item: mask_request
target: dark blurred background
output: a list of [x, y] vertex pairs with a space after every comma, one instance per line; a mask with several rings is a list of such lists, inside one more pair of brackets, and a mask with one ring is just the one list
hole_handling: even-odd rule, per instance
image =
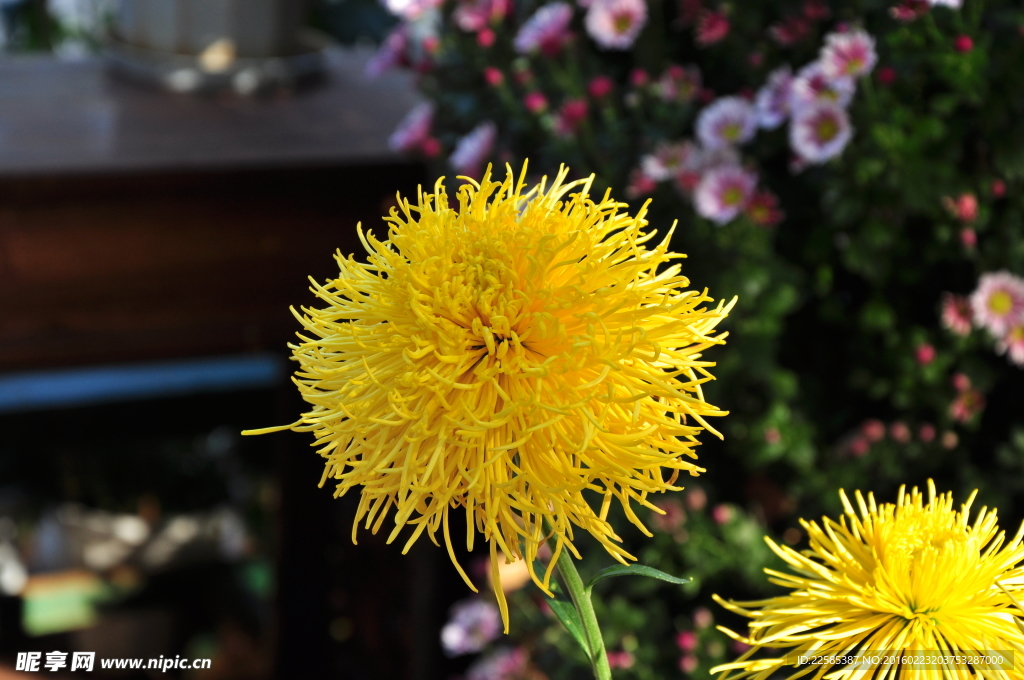
[[[324, 279], [336, 271], [331, 254], [356, 250], [355, 224], [378, 229], [396, 191], [414, 191], [425, 170], [390, 153], [386, 137], [416, 100], [409, 80], [395, 74], [370, 82], [362, 74], [372, 44], [392, 22], [375, 0], [295, 2], [3, 0], [0, 4], [4, 55], [0, 56], [0, 678], [13, 677], [18, 652], [95, 651], [98, 658], [210, 657], [209, 671], [167, 671], [166, 678], [446, 678], [454, 670], [441, 655], [437, 635], [450, 603], [467, 590], [425, 540], [407, 556], [368, 533], [353, 547], [349, 535], [356, 497], [332, 500], [332, 488], [317, 489], [323, 463], [304, 436], [288, 433], [242, 438], [240, 430], [292, 422], [304, 408], [289, 380], [288, 344], [298, 326], [288, 307], [313, 303], [306, 276]], [[152, 678], [152, 671], [103, 671], [98, 665], [87, 677]]]

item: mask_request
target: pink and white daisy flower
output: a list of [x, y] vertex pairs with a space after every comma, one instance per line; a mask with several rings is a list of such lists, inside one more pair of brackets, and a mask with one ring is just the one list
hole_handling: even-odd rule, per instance
[[424, 141], [429, 137], [434, 117], [434, 105], [428, 102], [423, 102], [414, 107], [403, 119], [389, 138], [388, 143], [390, 149], [399, 152], [408, 152], [420, 148]]
[[967, 336], [971, 332], [972, 318], [971, 304], [966, 297], [949, 293], [943, 294], [941, 318], [943, 326], [958, 336]]
[[787, 65], [774, 71], [770, 74], [766, 83], [757, 93], [755, 100], [755, 108], [758, 126], [767, 129], [773, 129], [781, 125], [789, 115], [792, 83], [793, 79], [791, 68]]
[[458, 141], [454, 150], [449, 159], [449, 163], [456, 171], [466, 175], [473, 176], [479, 175], [484, 162], [492, 152], [497, 133], [497, 127], [492, 121], [486, 121], [478, 126]]
[[1004, 336], [1012, 326], [1024, 322], [1024, 280], [1006, 271], [983, 274], [980, 278], [978, 287], [970, 298], [975, 324], [987, 329], [996, 337]]
[[643, 156], [641, 160], [641, 168], [644, 175], [656, 181], [664, 181], [672, 178], [688, 167], [688, 163], [692, 165], [693, 157], [697, 151], [695, 146], [690, 140], [680, 142], [663, 142], [656, 147], [653, 153]]
[[584, 20], [584, 25], [591, 38], [604, 49], [626, 50], [631, 48], [637, 36], [647, 21], [647, 8], [645, 0], [592, 0]]
[[383, 0], [384, 7], [392, 14], [406, 21], [413, 21], [418, 19], [428, 11], [436, 7], [441, 3], [437, 0]]
[[740, 163], [740, 155], [734, 147], [726, 146], [715, 149], [708, 149], [696, 145], [692, 145], [683, 161], [681, 168], [675, 173], [675, 183], [680, 192], [686, 195], [691, 194], [700, 182], [706, 172], [716, 169], [726, 167], [738, 167]]
[[1010, 361], [1019, 366], [1024, 366], [1024, 320], [1011, 326], [1007, 331], [997, 342], [997, 349], [1000, 354], [1007, 354]]
[[546, 54], [557, 53], [568, 36], [568, 27], [573, 15], [572, 6], [565, 2], [553, 2], [541, 7], [522, 25], [514, 39], [513, 44], [516, 51], [521, 54], [529, 54], [540, 50]]
[[452, 14], [455, 24], [464, 31], [476, 33], [485, 29], [491, 24], [497, 23], [504, 19], [510, 10], [511, 0], [466, 0], [458, 5]]
[[842, 76], [833, 78], [827, 75], [820, 62], [813, 62], [800, 70], [794, 79], [792, 85], [791, 110], [796, 111], [805, 107], [824, 102], [835, 103], [842, 107], [848, 106], [855, 92], [855, 84], [852, 78]]
[[476, 598], [459, 601], [452, 607], [450, 619], [442, 629], [441, 634], [442, 645], [447, 655], [456, 656], [479, 652], [490, 642], [501, 635], [502, 625], [499, 611], [495, 605], [488, 601]]
[[856, 78], [870, 73], [877, 62], [877, 53], [875, 49], [875, 40], [865, 31], [858, 29], [840, 33], [832, 33], [827, 36], [819, 58], [822, 70], [827, 77], [834, 78], [845, 77]]
[[703, 109], [699, 115], [696, 124], [696, 135], [704, 147], [714, 149], [726, 146], [742, 144], [753, 138], [757, 128], [757, 120], [753, 106], [745, 98], [734, 96], [719, 98]]
[[836, 103], [819, 103], [796, 111], [790, 125], [790, 144], [795, 153], [807, 163], [820, 164], [840, 154], [852, 137], [852, 128], [846, 111]]
[[738, 166], [714, 168], [703, 175], [694, 193], [694, 204], [698, 214], [720, 225], [724, 224], [732, 220], [743, 210], [756, 189], [757, 178], [755, 174]]

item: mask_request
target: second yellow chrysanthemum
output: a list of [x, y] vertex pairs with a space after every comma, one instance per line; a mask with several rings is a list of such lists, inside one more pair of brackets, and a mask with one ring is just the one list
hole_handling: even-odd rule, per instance
[[[730, 310], [701, 292], [688, 290], [666, 239], [649, 250], [643, 210], [634, 218], [607, 195], [597, 203], [588, 196], [589, 179], [564, 184], [565, 168], [551, 184], [525, 188], [525, 166], [517, 181], [510, 167], [506, 180], [463, 183], [453, 209], [441, 180], [414, 204], [403, 200], [391, 211], [387, 241], [359, 233], [369, 255], [367, 264], [338, 255], [339, 277], [313, 290], [326, 305], [297, 315], [307, 331], [293, 348], [300, 392], [313, 407], [292, 429], [314, 431], [319, 452], [327, 459], [323, 480], [337, 479], [336, 496], [362, 486], [356, 522], [376, 532], [393, 509], [392, 541], [407, 524], [413, 528], [406, 549], [425, 531], [436, 544], [439, 530], [454, 562], [449, 514], [460, 507], [468, 519], [467, 547], [472, 550], [476, 531], [489, 543], [495, 573], [499, 552], [508, 560], [525, 558], [535, 581], [546, 590], [551, 571], [542, 577], [532, 571], [538, 548], [547, 538], [554, 538], [554, 563], [563, 548], [571, 551], [574, 525], [592, 533], [617, 560], [629, 559], [607, 517], [611, 502], [618, 499], [631, 521], [642, 527], [630, 504], [650, 505], [647, 494], [673, 489], [678, 473], [699, 474], [693, 449], [707, 417], [725, 414], [704, 401], [701, 385], [712, 378], [700, 353], [725, 339], [712, 331]], [[590, 491], [603, 500], [596, 511], [583, 493]]]

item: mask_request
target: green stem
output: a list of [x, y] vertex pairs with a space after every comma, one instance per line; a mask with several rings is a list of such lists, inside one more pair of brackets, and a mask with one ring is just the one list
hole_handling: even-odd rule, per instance
[[567, 550], [562, 550], [557, 563], [557, 568], [573, 603], [580, 617], [586, 638], [590, 647], [593, 671], [597, 680], [611, 680], [611, 673], [606, 651], [600, 629], [591, 599], [591, 593], [584, 585], [574, 564], [571, 556]]

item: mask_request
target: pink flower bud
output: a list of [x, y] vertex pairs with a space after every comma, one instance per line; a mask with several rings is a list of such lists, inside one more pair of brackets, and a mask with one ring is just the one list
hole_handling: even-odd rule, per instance
[[865, 437], [857, 437], [850, 443], [849, 448], [850, 454], [857, 458], [864, 456], [870, 450], [871, 444]]
[[993, 197], [998, 199], [1003, 197], [1006, 192], [1006, 185], [1004, 181], [1000, 179], [995, 179], [992, 183], [991, 188], [991, 192]]
[[877, 442], [882, 440], [885, 435], [885, 426], [880, 420], [876, 419], [865, 420], [861, 427], [861, 434], [870, 442]]
[[900, 421], [896, 421], [890, 427], [890, 435], [894, 441], [901, 444], [905, 444], [909, 442], [912, 436], [909, 427], [904, 423]]
[[929, 443], [933, 441], [936, 435], [936, 430], [934, 426], [928, 423], [925, 423], [920, 426], [918, 435], [918, 439], [924, 443]]
[[932, 345], [928, 344], [923, 344], [917, 347], [915, 354], [917, 362], [922, 365], [928, 365], [936, 358], [936, 351]]
[[485, 28], [477, 33], [477, 42], [479, 46], [486, 49], [490, 47], [494, 44], [496, 37], [494, 31], [489, 28]]
[[487, 67], [484, 71], [484, 78], [488, 85], [495, 87], [500, 86], [504, 81], [504, 75], [500, 70], [494, 67]]
[[676, 642], [678, 647], [685, 652], [692, 652], [697, 646], [697, 638], [695, 633], [691, 631], [682, 631], [676, 637]]
[[971, 380], [966, 374], [957, 372], [952, 376], [952, 384], [957, 391], [964, 391], [971, 388]]
[[974, 249], [977, 243], [977, 235], [974, 229], [965, 226], [960, 232], [960, 239], [962, 244], [965, 249], [970, 250]]
[[630, 83], [635, 87], [642, 87], [649, 82], [649, 75], [643, 68], [635, 68], [630, 75]]
[[970, 52], [974, 46], [972, 38], [966, 35], [959, 35], [954, 42], [954, 49], [959, 52], [964, 53]]
[[601, 99], [610, 94], [614, 86], [613, 82], [610, 78], [600, 75], [592, 79], [588, 85], [588, 91], [591, 97], [597, 99]]
[[543, 112], [547, 107], [547, 99], [541, 92], [534, 91], [527, 94], [524, 99], [524, 105], [530, 112], [535, 114]]
[[879, 83], [884, 86], [889, 86], [895, 82], [897, 75], [895, 70], [892, 67], [884, 66], [879, 68], [876, 76]]

